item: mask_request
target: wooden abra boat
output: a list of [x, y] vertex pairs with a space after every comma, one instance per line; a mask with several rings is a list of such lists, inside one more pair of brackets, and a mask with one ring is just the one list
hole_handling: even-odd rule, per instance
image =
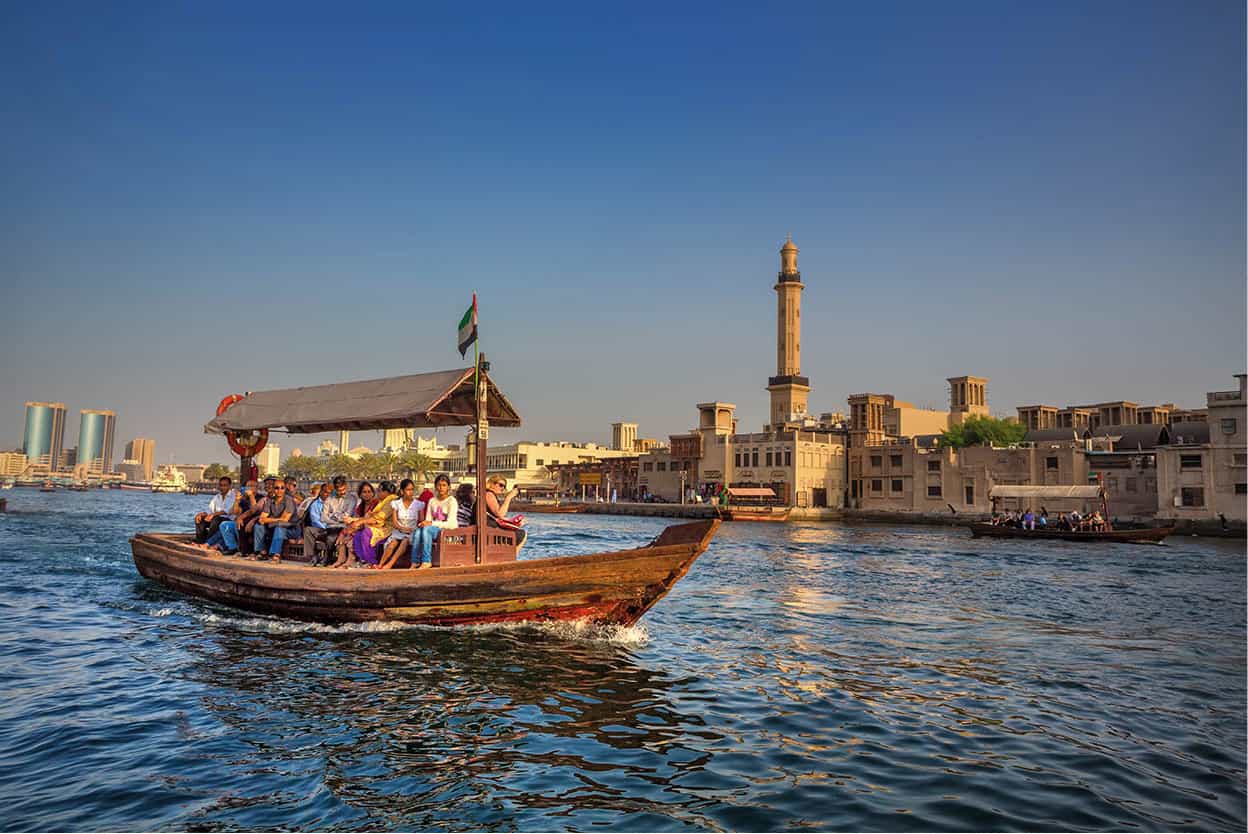
[[1031, 506], [1040, 501], [1076, 501], [1087, 502], [1099, 502], [1105, 525], [1104, 530], [1058, 530], [1051, 522], [1043, 528], [1027, 529], [1003, 524], [997, 525], [984, 522], [972, 523], [968, 525], [973, 537], [1044, 539], [1053, 539], [1077, 542], [1159, 543], [1174, 532], [1174, 526], [1142, 529], [1113, 529], [1104, 485], [1099, 478], [1096, 485], [1077, 486], [1037, 485], [993, 485], [989, 492], [995, 516], [999, 500], [1018, 499]]
[[[708, 545], [718, 527], [718, 519], [670, 526], [648, 545], [631, 550], [518, 561], [517, 534], [488, 525], [483, 500], [479, 500], [474, 526], [445, 530], [434, 545], [433, 570], [341, 570], [230, 558], [194, 545], [189, 534], [141, 533], [130, 539], [134, 560], [141, 575], [181, 592], [245, 610], [318, 622], [395, 621], [436, 625], [583, 619], [602, 624], [632, 624], [671, 589]], [[483, 355], [472, 368], [367, 381], [228, 396], [204, 431], [224, 434], [241, 458], [242, 481], [255, 476], [252, 458], [265, 444], [269, 428], [294, 434], [349, 430], [473, 425], [477, 461], [487, 461], [488, 425], [519, 426], [520, 417], [489, 377]], [[477, 467], [478, 495], [484, 496], [486, 473]]]
[[980, 522], [969, 525], [973, 537], [1017, 538], [1032, 539], [1056, 539], [1079, 542], [1159, 543], [1174, 533], [1174, 526], [1166, 527], [1139, 529], [1123, 529], [1100, 531], [1081, 531], [1059, 530], [1048, 527], [1034, 530], [1017, 528], [1008, 526]]
[[758, 522], [787, 522], [791, 509], [780, 504], [777, 494], [769, 487], [727, 487], [727, 505], [720, 510], [720, 515], [724, 520]]
[[518, 621], [584, 620], [604, 624], [632, 624], [669, 591], [705, 549], [720, 523], [713, 519], [668, 527], [654, 541], [637, 549], [556, 558], [513, 561], [426, 570], [339, 570], [309, 567], [296, 563], [258, 562], [217, 555], [191, 544], [189, 534], [140, 533], [131, 540], [135, 563], [141, 575], [184, 593], [249, 611], [325, 623], [392, 621], [443, 626]]
[[782, 522], [787, 521], [790, 513], [789, 507], [758, 507], [729, 505], [721, 510], [721, 516], [724, 520], [733, 521], [768, 522]]

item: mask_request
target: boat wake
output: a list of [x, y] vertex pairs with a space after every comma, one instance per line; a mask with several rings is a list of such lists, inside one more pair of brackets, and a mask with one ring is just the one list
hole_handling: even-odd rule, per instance
[[254, 633], [291, 634], [303, 633], [332, 635], [371, 634], [401, 632], [412, 630], [460, 633], [479, 633], [502, 632], [518, 635], [529, 634], [579, 642], [588, 642], [633, 648], [644, 646], [650, 641], [649, 631], [641, 623], [630, 626], [596, 624], [586, 620], [549, 622], [516, 622], [479, 624], [445, 627], [389, 621], [374, 621], [362, 623], [322, 624], [288, 619], [213, 612], [198, 609], [182, 610], [167, 606], [147, 610], [148, 617], [186, 616], [204, 625], [221, 626]]

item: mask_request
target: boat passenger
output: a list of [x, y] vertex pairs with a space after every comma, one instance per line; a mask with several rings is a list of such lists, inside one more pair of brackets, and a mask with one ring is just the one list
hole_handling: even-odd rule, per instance
[[1042, 530], [1047, 528], [1048, 521], [1047, 520], [1047, 512], [1043, 508], [1036, 519], [1036, 525]]
[[505, 477], [494, 475], [487, 479], [485, 495], [487, 526], [510, 530], [515, 533], [517, 547], [523, 544], [527, 533], [522, 529], [523, 517], [507, 518], [507, 513], [511, 502], [519, 492], [517, 488], [507, 489]]
[[276, 481], [261, 507], [253, 535], [256, 554], [262, 557], [267, 547], [269, 556], [280, 563], [282, 548], [291, 528], [297, 524], [297, 505], [294, 499], [286, 494], [284, 481]]
[[379, 561], [378, 545], [393, 531], [392, 517], [393, 513], [392, 504], [397, 496], [397, 490], [393, 482], [383, 481], [379, 486], [378, 499], [371, 511], [363, 519], [363, 526], [355, 532], [352, 538], [351, 547], [356, 560], [371, 568], [377, 568]]
[[359, 504], [358, 496], [351, 494], [348, 489], [348, 481], [344, 475], [336, 475], [333, 480], [333, 494], [325, 500], [323, 519], [327, 529], [333, 536], [328, 540], [332, 543], [336, 541], [337, 535], [346, 524], [346, 518], [355, 514]]
[[1023, 529], [1034, 530], [1036, 525], [1034, 511], [1029, 507], [1028, 507], [1022, 518], [1022, 525]]
[[244, 514], [260, 502], [256, 495], [258, 485], [255, 479], [251, 479], [246, 482], [243, 490], [236, 493], [235, 502], [231, 511], [230, 518], [222, 522], [216, 534], [205, 543], [207, 547], [218, 549], [225, 555], [236, 555], [240, 550], [239, 521]]
[[411, 546], [418, 523], [425, 509], [426, 504], [415, 496], [415, 483], [410, 479], [403, 479], [399, 485], [399, 496], [393, 503], [393, 530], [385, 541], [378, 569], [391, 569], [407, 547]]
[[338, 557], [332, 567], [345, 569], [354, 562], [353, 543], [354, 536], [364, 525], [364, 521], [377, 503], [374, 487], [365, 480], [357, 488], [357, 500], [355, 509], [343, 517], [344, 525], [340, 533], [335, 546]]
[[432, 547], [444, 529], [456, 529], [458, 525], [458, 501], [451, 493], [449, 476], [440, 473], [435, 479], [435, 495], [428, 501], [424, 518], [418, 523], [416, 533], [413, 539], [413, 567], [419, 569], [431, 567]]
[[293, 476], [287, 475], [284, 480], [286, 493], [289, 496], [297, 503], [301, 503], [306, 499], [304, 495], [299, 492], [297, 479]]
[[240, 551], [245, 554], [251, 553], [257, 522], [267, 496], [271, 495], [277, 482], [276, 477], [271, 476], [264, 478], [264, 493], [254, 492], [251, 498], [250, 507], [237, 518], [239, 531]]
[[[301, 515], [304, 554], [315, 568], [328, 564], [333, 539], [325, 523], [325, 505], [331, 494], [331, 485], [327, 482], [319, 485], [315, 485], [305, 511]], [[318, 550], [318, 544], [323, 545], [322, 550]]]
[[303, 536], [303, 530], [306, 516], [312, 502], [318, 498], [321, 484], [313, 483], [307, 496], [301, 497], [297, 492], [293, 492], [291, 486], [292, 478], [288, 478], [286, 482], [287, 486], [287, 494], [297, 501], [297, 510], [295, 516], [296, 524], [292, 526], [288, 534], [288, 538], [301, 540]]
[[222, 522], [230, 518], [238, 493], [232, 489], [232, 478], [223, 475], [218, 481], [218, 491], [213, 497], [206, 512], [197, 513], [195, 517], [196, 534], [195, 541], [200, 544], [206, 543], [209, 538], [215, 535]]
[[470, 482], [464, 481], [457, 487], [455, 496], [458, 508], [457, 517], [458, 527], [475, 527], [475, 487]]

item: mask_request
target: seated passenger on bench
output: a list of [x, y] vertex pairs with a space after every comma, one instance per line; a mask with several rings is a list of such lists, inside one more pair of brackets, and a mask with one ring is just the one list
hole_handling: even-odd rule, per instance
[[510, 518], [506, 515], [512, 501], [518, 493], [518, 488], [507, 489], [505, 477], [494, 475], [487, 478], [485, 498], [487, 526], [508, 530], [514, 533], [517, 548], [523, 544], [527, 533], [521, 528], [524, 522], [523, 515]]
[[418, 522], [413, 541], [413, 567], [419, 569], [431, 567], [432, 549], [434, 541], [438, 539], [444, 529], [458, 529], [458, 501], [451, 493], [449, 476], [440, 473], [435, 479], [435, 495], [428, 501], [423, 518]]
[[399, 485], [399, 496], [392, 504], [393, 514], [392, 523], [394, 528], [387, 539], [383, 548], [379, 569], [389, 569], [393, 567], [406, 548], [411, 544], [418, 521], [422, 516], [425, 508], [425, 503], [415, 497], [415, 485], [411, 479], [403, 479]]
[[281, 562], [282, 548], [291, 528], [297, 524], [296, 514], [297, 506], [293, 498], [285, 494], [285, 485], [283, 481], [277, 480], [263, 503], [254, 531], [254, 547], [258, 557], [263, 557], [267, 546], [269, 555], [275, 561]]

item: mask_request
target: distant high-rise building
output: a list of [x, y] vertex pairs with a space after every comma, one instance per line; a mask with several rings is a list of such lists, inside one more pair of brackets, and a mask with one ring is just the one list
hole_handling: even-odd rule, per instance
[[112, 472], [116, 416], [115, 412], [108, 410], [85, 409], [80, 412], [81, 416], [76, 465], [85, 465], [89, 473], [107, 474]]
[[27, 458], [27, 465], [45, 467], [49, 470], [55, 469], [59, 463], [63, 449], [64, 427], [66, 416], [66, 406], [62, 403], [26, 402], [26, 409], [23, 451]]
[[638, 424], [632, 423], [622, 422], [612, 423], [612, 449], [616, 450], [633, 451], [636, 444]]
[[414, 430], [409, 428], [400, 428], [398, 429], [387, 429], [383, 431], [383, 439], [382, 448], [394, 451], [399, 451], [405, 449], [412, 444]]
[[345, 430], [340, 432], [338, 448], [342, 454], [347, 454], [349, 447], [350, 432]]
[[255, 463], [262, 477], [280, 474], [280, 447], [275, 444], [269, 443], [255, 456]]
[[155, 440], [146, 438], [136, 438], [126, 444], [124, 452], [124, 459], [135, 462], [141, 466], [143, 474], [141, 480], [148, 481], [152, 479], [155, 462]]

